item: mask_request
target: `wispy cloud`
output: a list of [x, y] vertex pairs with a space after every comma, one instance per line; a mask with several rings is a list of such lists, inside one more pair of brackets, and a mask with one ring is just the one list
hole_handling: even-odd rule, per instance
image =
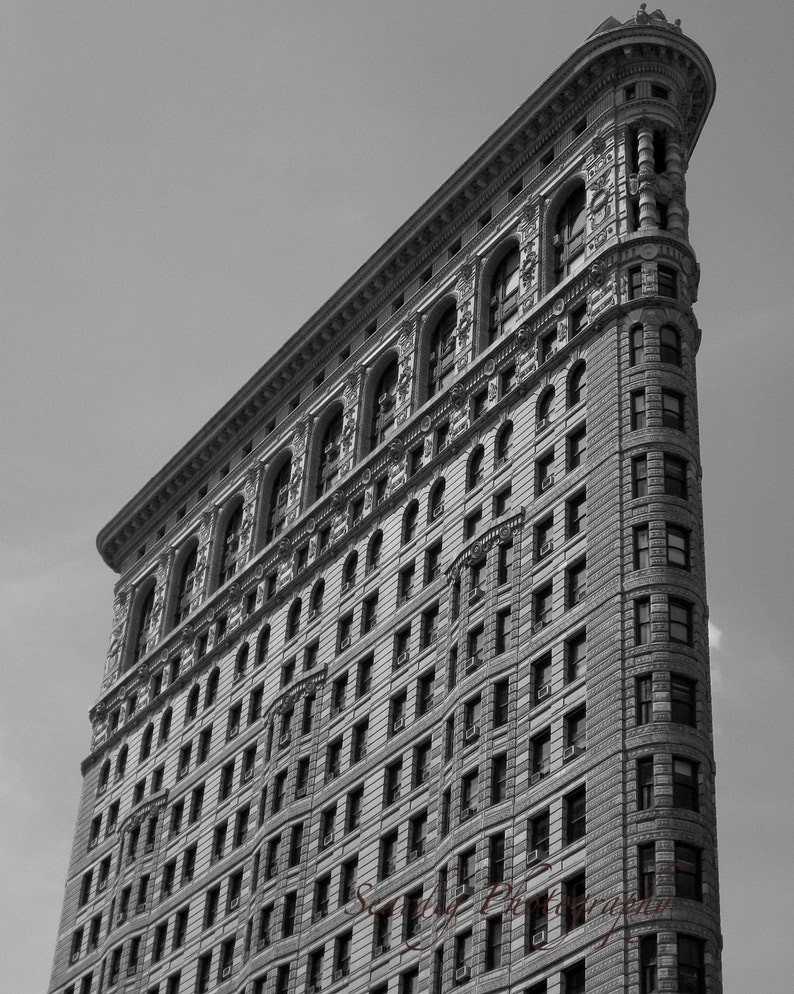
[[723, 634], [722, 630], [715, 625], [709, 619], [708, 626], [708, 632], [709, 646], [712, 651], [717, 651], [719, 650]]

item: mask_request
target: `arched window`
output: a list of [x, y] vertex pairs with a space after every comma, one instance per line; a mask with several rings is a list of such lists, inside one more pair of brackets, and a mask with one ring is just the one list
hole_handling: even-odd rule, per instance
[[381, 531], [377, 530], [373, 535], [368, 546], [367, 559], [367, 571], [369, 572], [378, 568], [380, 564], [383, 536]]
[[244, 643], [238, 651], [235, 661], [235, 671], [234, 669], [235, 678], [239, 679], [243, 677], [246, 671], [249, 653], [249, 648], [248, 643]]
[[126, 743], [120, 750], [116, 760], [115, 779], [118, 780], [122, 779], [125, 775], [128, 751]]
[[146, 653], [151, 638], [154, 634], [151, 630], [153, 617], [155, 594], [155, 588], [153, 583], [144, 597], [139, 610], [134, 642], [133, 663], [137, 663]]
[[333, 417], [326, 428], [320, 444], [319, 462], [316, 480], [315, 493], [315, 498], [319, 498], [332, 488], [338, 476], [339, 462], [343, 424], [343, 414], [341, 408]]
[[191, 610], [191, 600], [194, 593], [197, 576], [197, 558], [198, 546], [196, 542], [182, 563], [173, 616], [173, 627], [178, 626], [186, 619]]
[[142, 736], [139, 757], [139, 761], [143, 761], [150, 756], [152, 746], [154, 727], [152, 723], [149, 723], [145, 729]]
[[512, 422], [508, 421], [500, 429], [496, 439], [495, 450], [495, 461], [497, 466], [502, 465], [511, 459], [512, 451], [513, 425]]
[[163, 713], [160, 723], [158, 742], [160, 744], [167, 742], [170, 734], [172, 719], [172, 710], [169, 706]]
[[418, 501], [414, 500], [407, 507], [403, 517], [402, 530], [402, 541], [404, 544], [410, 542], [415, 538], [417, 531], [419, 508]]
[[395, 357], [389, 364], [382, 373], [376, 385], [373, 400], [373, 411], [370, 429], [370, 451], [388, 438], [394, 426], [395, 418], [396, 396], [398, 376], [398, 362]]
[[430, 339], [430, 350], [428, 362], [427, 397], [431, 397], [440, 392], [448, 386], [455, 372], [454, 357], [456, 340], [455, 333], [457, 322], [457, 312], [454, 304], [445, 310], [437, 322]]
[[285, 636], [285, 641], [288, 641], [298, 634], [300, 627], [302, 605], [302, 601], [299, 597], [291, 605], [287, 616]]
[[195, 718], [198, 712], [200, 690], [198, 685], [195, 685], [191, 690], [187, 698], [185, 717], [185, 725]]
[[673, 327], [668, 325], [663, 325], [660, 330], [660, 361], [680, 367], [682, 364], [681, 341], [679, 332]]
[[587, 393], [586, 374], [586, 363], [580, 362], [574, 366], [569, 380], [568, 389], [568, 405], [570, 408], [586, 398]]
[[98, 779], [97, 790], [97, 796], [105, 792], [108, 786], [110, 775], [111, 766], [109, 758], [107, 759], [102, 766]]
[[343, 571], [343, 592], [351, 588], [355, 584], [356, 580], [358, 561], [358, 553], [354, 550], [348, 557], [345, 563]]
[[539, 432], [548, 427], [552, 420], [555, 395], [555, 391], [553, 387], [548, 387], [541, 395], [538, 402], [536, 416], [536, 430]]
[[431, 521], [439, 518], [443, 515], [444, 511], [445, 480], [441, 477], [434, 485], [430, 493], [428, 505], [428, 516]]
[[218, 581], [219, 587], [228, 582], [235, 573], [238, 565], [237, 559], [240, 549], [240, 544], [243, 515], [242, 502], [240, 502], [229, 517], [224, 530], [221, 552], [221, 557]]
[[491, 344], [498, 338], [512, 331], [517, 324], [519, 287], [519, 246], [514, 246], [504, 257], [491, 278], [490, 287], [490, 298], [488, 322], [488, 344]]
[[271, 488], [268, 509], [265, 542], [271, 542], [283, 529], [286, 519], [286, 508], [289, 496], [289, 485], [291, 474], [292, 461], [290, 456], [285, 461], [276, 475]]
[[469, 459], [467, 469], [467, 490], [471, 490], [483, 482], [484, 447], [480, 445], [475, 448]]
[[554, 283], [558, 284], [568, 276], [580, 269], [584, 262], [586, 215], [586, 197], [584, 184], [580, 183], [563, 204], [555, 219], [553, 240], [554, 252]]
[[270, 625], [265, 625], [260, 632], [257, 640], [256, 659], [256, 665], [259, 666], [266, 660], [268, 654], [270, 641]]
[[220, 674], [219, 670], [216, 666], [209, 675], [205, 690], [204, 699], [204, 709], [208, 708], [214, 704], [217, 698], [219, 679]]
[[310, 600], [310, 617], [314, 618], [322, 611], [324, 598], [325, 586], [325, 580], [318, 580], [313, 589]]

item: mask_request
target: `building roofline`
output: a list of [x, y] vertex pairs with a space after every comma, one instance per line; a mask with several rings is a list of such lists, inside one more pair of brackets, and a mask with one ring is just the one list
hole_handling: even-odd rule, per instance
[[580, 97], [582, 90], [572, 90], [571, 82], [585, 74], [588, 86], [622, 61], [637, 55], [637, 48], [655, 44], [678, 51], [699, 70], [702, 82], [700, 98], [686, 121], [688, 151], [694, 147], [714, 99], [715, 81], [712, 67], [701, 47], [681, 33], [679, 24], [669, 24], [660, 13], [644, 14], [644, 3], [636, 16], [623, 24], [609, 17], [518, 108], [254, 374], [100, 531], [96, 545], [105, 562], [117, 571], [138, 529], [157, 519], [222, 451], [245, 440], [262, 421], [262, 412], [292, 378], [292, 373], [328, 345], [334, 338], [355, 328], [394, 283], [427, 254], [441, 248], [440, 235], [445, 239], [475, 201], [515, 172], [517, 162], [525, 160], [549, 139], [566, 106]]

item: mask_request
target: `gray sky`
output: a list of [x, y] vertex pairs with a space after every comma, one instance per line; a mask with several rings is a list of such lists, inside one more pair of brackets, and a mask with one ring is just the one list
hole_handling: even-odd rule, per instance
[[[46, 2], [4, 0], [0, 38], [0, 327], [2, 331], [2, 519], [0, 597], [6, 657], [0, 712], [0, 878], [4, 885], [0, 978], [14, 994], [40, 994], [48, 982], [79, 791], [79, 764], [89, 747], [88, 709], [98, 693], [110, 624], [114, 576], [93, 549], [96, 532], [334, 290], [610, 13], [624, 21], [638, 4], [587, 0], [347, 0], [219, 2]], [[794, 699], [789, 632], [792, 595], [792, 403], [791, 258], [792, 56], [794, 5], [790, 0], [681, 0], [663, 7], [712, 57], [718, 81], [717, 100], [689, 170], [690, 235], [703, 269], [697, 315], [703, 330], [699, 375], [713, 660], [726, 991], [789, 992], [793, 970], [791, 849], [790, 702]]]

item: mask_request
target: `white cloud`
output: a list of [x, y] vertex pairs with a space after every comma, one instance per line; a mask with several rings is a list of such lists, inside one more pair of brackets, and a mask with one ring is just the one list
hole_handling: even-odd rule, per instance
[[715, 625], [709, 619], [708, 626], [709, 647], [713, 652], [719, 650], [723, 634], [722, 630]]

